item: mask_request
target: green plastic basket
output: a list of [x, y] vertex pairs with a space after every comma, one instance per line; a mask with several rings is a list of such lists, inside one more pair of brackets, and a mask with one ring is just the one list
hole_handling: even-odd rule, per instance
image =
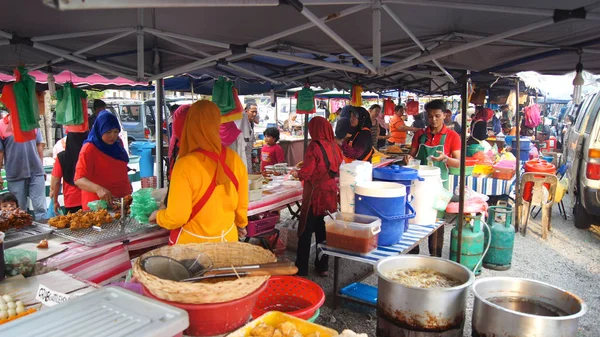
[[[452, 175], [460, 176], [460, 167], [456, 168], [452, 167], [449, 168], [449, 173]], [[467, 176], [471, 176], [473, 172], [474, 166], [465, 166], [465, 175]]]
[[320, 315], [320, 309], [317, 309], [312, 317], [307, 320], [309, 322], [314, 323], [316, 320]]

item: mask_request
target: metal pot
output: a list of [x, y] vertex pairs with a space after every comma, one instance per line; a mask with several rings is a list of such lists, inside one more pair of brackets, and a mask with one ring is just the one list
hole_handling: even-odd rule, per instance
[[[445, 259], [414, 255], [400, 255], [384, 259], [375, 265], [375, 270], [379, 277], [378, 284], [378, 301], [377, 305], [378, 315], [378, 336], [442, 336], [453, 336], [462, 337], [468, 291], [475, 278], [472, 272], [464, 266]], [[401, 269], [413, 269], [415, 268], [428, 268], [460, 280], [463, 284], [450, 288], [439, 288], [431, 289], [407, 287], [388, 278], [385, 273]]]
[[579, 319], [587, 312], [587, 306], [580, 298], [569, 292], [545, 283], [533, 280], [507, 277], [492, 277], [478, 280], [473, 284], [474, 302], [474, 308], [472, 322], [473, 336], [484, 337], [518, 337], [522, 336], [565, 337], [577, 336], [578, 332]]

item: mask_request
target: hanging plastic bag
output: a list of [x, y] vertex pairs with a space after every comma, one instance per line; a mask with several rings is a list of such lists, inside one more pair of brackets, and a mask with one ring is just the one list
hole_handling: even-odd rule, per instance
[[148, 223], [148, 218], [154, 211], [158, 209], [157, 203], [152, 195], [153, 189], [149, 188], [145, 188], [137, 191], [132, 194], [132, 203], [130, 207], [131, 213], [131, 217], [141, 223]]
[[104, 200], [98, 200], [94, 201], [88, 202], [87, 206], [93, 211], [97, 211], [108, 208], [108, 203]]
[[296, 109], [298, 114], [307, 114], [314, 113], [316, 110], [315, 99], [315, 95], [314, 91], [309, 88], [305, 87], [300, 91], [296, 93], [297, 97], [297, 105]]
[[383, 106], [384, 115], [389, 116], [393, 116], [395, 112], [395, 105], [393, 101], [389, 98], [388, 98], [384, 101]]
[[[56, 111], [56, 123], [63, 125], [80, 125], [84, 124], [84, 120], [82, 104], [82, 98], [86, 98], [87, 94], [82, 90], [75, 87], [70, 83], [68, 82], [64, 84], [63, 89], [57, 90], [56, 95], [57, 100]], [[86, 113], [87, 115], [87, 108]]]
[[453, 194], [449, 191], [442, 187], [441, 186], [438, 192], [435, 197], [433, 208], [438, 211], [445, 211], [449, 202], [450, 202], [453, 196]]
[[77, 125], [66, 125], [65, 128], [68, 134], [68, 132], [80, 133], [88, 131], [90, 128], [89, 124], [89, 120], [87, 110], [87, 102], [86, 98], [82, 98], [81, 100], [83, 115], [83, 124]]
[[362, 94], [363, 90], [362, 86], [358, 85], [353, 85], [351, 91], [351, 100], [350, 104], [353, 106], [358, 107], [362, 107]]
[[419, 102], [417, 101], [411, 100], [406, 103], [406, 111], [407, 115], [418, 115], [419, 113]]
[[235, 109], [236, 105], [233, 94], [233, 82], [229, 81], [223, 77], [219, 77], [215, 82], [213, 86], [212, 96], [212, 100], [219, 108], [221, 112], [221, 115], [225, 115], [229, 113]]
[[541, 123], [541, 119], [540, 114], [541, 114], [539, 105], [537, 104], [532, 104], [532, 105], [525, 107], [524, 110], [525, 115], [524, 120], [524, 125], [529, 128], [535, 128]]
[[1, 123], [9, 124], [6, 129], [9, 136], [12, 132], [15, 142], [22, 143], [37, 139], [36, 138], [36, 130], [27, 131], [23, 131], [20, 126], [18, 115], [18, 109], [15, 95], [14, 91], [13, 84], [6, 84], [2, 91], [2, 96], [0, 100], [6, 106], [10, 113], [11, 114], [6, 116], [2, 119]]
[[[28, 75], [28, 71], [20, 65], [15, 71], [16, 82], [14, 84], [14, 91], [18, 109], [18, 114], [20, 129], [23, 131], [31, 131], [38, 128], [39, 112], [35, 86], [35, 81], [33, 77]], [[18, 116], [14, 115], [13, 118]]]

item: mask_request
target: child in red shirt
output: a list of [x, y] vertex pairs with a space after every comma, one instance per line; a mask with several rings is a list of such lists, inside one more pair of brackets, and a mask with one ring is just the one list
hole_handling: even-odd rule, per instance
[[280, 134], [279, 129], [272, 127], [266, 129], [263, 134], [264, 134], [265, 145], [261, 148], [261, 171], [264, 171], [265, 167], [269, 165], [273, 165], [284, 162], [284, 153], [283, 149], [280, 145], [276, 144], [279, 140]]

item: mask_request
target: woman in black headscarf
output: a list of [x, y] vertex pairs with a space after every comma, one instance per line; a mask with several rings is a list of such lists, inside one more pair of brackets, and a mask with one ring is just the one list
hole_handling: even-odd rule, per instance
[[67, 137], [65, 150], [61, 152], [57, 155], [52, 172], [51, 187], [51, 197], [54, 203], [54, 210], [55, 214], [59, 214], [60, 205], [58, 201], [58, 197], [62, 178], [63, 186], [64, 205], [67, 212], [74, 213], [82, 208], [81, 190], [74, 183], [75, 170], [79, 156], [83, 143], [88, 137], [88, 132], [82, 133], [68, 132]]
[[352, 135], [344, 140], [341, 145], [344, 157], [344, 162], [348, 163], [357, 160], [370, 162], [373, 154], [374, 153], [371, 132], [372, 123], [369, 113], [365, 108], [359, 107], [350, 107], [349, 127], [349, 131], [345, 133]]

